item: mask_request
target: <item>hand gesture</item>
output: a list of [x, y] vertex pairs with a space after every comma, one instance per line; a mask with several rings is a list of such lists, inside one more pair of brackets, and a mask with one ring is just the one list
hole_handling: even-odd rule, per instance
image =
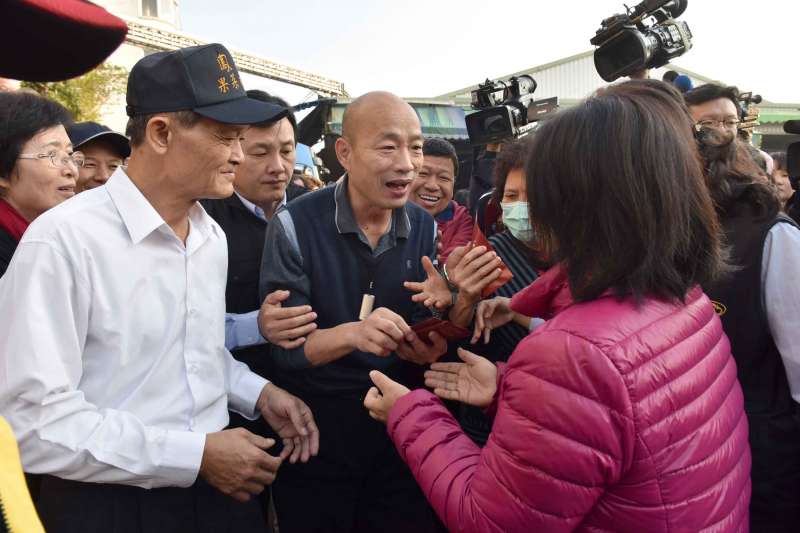
[[318, 317], [309, 305], [282, 308], [282, 304], [290, 295], [289, 291], [279, 290], [267, 295], [259, 311], [258, 324], [261, 335], [271, 343], [287, 350], [299, 347], [305, 342], [306, 336], [316, 329], [318, 325], [313, 321]]
[[421, 365], [429, 364], [438, 360], [447, 350], [447, 343], [446, 339], [434, 331], [428, 333], [428, 338], [431, 342], [430, 344], [422, 340], [412, 330], [411, 335], [407, 335], [405, 340], [398, 346], [397, 353], [400, 358]]
[[479, 303], [475, 313], [475, 322], [474, 333], [470, 343], [475, 344], [483, 335], [484, 343], [488, 343], [490, 339], [492, 329], [500, 327], [506, 324], [512, 320], [515, 312], [511, 310], [510, 305], [511, 299], [502, 297], [496, 297], [489, 300], [484, 300]]
[[405, 340], [407, 335], [413, 335], [411, 329], [402, 317], [386, 308], [377, 308], [367, 318], [356, 324], [356, 330], [353, 340], [353, 344], [357, 350], [374, 354], [380, 356], [387, 356], [398, 349], [399, 345]]
[[385, 423], [392, 408], [397, 400], [401, 397], [410, 392], [410, 389], [392, 380], [380, 372], [374, 370], [369, 373], [370, 377], [375, 386], [370, 388], [364, 400], [364, 406], [368, 409], [370, 417]]
[[297, 397], [270, 383], [265, 386], [257, 402], [257, 408], [261, 413], [264, 419], [283, 440], [284, 447], [280, 455], [281, 460], [288, 458], [293, 465], [298, 459], [303, 462], [307, 462], [311, 456], [316, 456], [319, 449], [319, 432], [311, 412], [307, 405]]
[[[485, 246], [478, 246], [471, 249], [464, 248], [460, 253], [461, 257], [452, 258], [456, 253], [455, 249], [448, 259], [446, 267], [449, 279], [459, 289], [459, 295], [464, 297], [470, 302], [477, 302], [481, 297], [482, 291], [499, 277], [501, 273], [502, 261], [494, 251], [489, 252]], [[451, 259], [459, 259], [457, 263], [451, 266]]]
[[451, 292], [446, 281], [436, 269], [428, 257], [423, 256], [421, 260], [423, 268], [428, 276], [424, 282], [404, 282], [405, 288], [417, 293], [412, 296], [412, 301], [422, 304], [429, 308], [434, 307], [441, 310], [450, 307], [452, 303], [452, 299]]
[[436, 395], [443, 399], [454, 400], [477, 407], [484, 408], [491, 404], [496, 391], [497, 367], [487, 359], [460, 348], [458, 354], [463, 363], [434, 363], [429, 370], [425, 372], [425, 385], [433, 390]]
[[207, 434], [199, 473], [210, 485], [239, 501], [246, 502], [254, 495], [261, 493], [266, 485], [271, 485], [284, 458], [271, 456], [265, 451], [273, 446], [276, 441], [258, 436], [242, 428], [236, 428]]

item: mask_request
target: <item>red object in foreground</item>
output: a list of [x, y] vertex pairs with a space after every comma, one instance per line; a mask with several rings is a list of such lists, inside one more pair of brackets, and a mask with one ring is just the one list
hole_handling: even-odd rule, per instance
[[31, 81], [59, 81], [75, 77], [91, 70], [101, 63], [123, 42], [128, 30], [127, 23], [93, 3], [83, 0], [2, 0], [0, 4], [0, 48], [3, 52], [0, 56], [0, 77]]
[[415, 324], [410, 328], [425, 342], [429, 341], [428, 334], [434, 331], [444, 338], [449, 341], [454, 340], [458, 340], [466, 338], [470, 335], [470, 331], [451, 322], [435, 318], [431, 318]]
[[[509, 268], [503, 263], [501, 266], [501, 274], [495, 281], [483, 289], [480, 296], [485, 299], [494, 293], [498, 289], [504, 285], [513, 278], [513, 275]], [[473, 228], [473, 235], [470, 245], [471, 247], [480, 246], [485, 246], [488, 252], [494, 251], [493, 247], [485, 236], [476, 221]]]

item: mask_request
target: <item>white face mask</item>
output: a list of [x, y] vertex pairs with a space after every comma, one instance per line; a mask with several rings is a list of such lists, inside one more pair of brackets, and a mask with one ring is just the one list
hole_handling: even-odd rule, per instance
[[501, 203], [501, 207], [503, 211], [503, 223], [508, 229], [514, 237], [523, 242], [530, 242], [533, 238], [533, 232], [529, 218], [529, 207], [527, 202], [511, 202], [507, 203]]

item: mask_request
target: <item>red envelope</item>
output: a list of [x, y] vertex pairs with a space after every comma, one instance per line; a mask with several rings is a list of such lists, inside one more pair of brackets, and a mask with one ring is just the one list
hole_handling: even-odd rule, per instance
[[425, 342], [429, 341], [429, 333], [434, 331], [449, 341], [454, 340], [458, 340], [466, 338], [470, 336], [470, 331], [466, 329], [456, 325], [451, 322], [435, 318], [431, 318], [412, 325], [412, 330]]
[[[513, 278], [513, 274], [503, 262], [500, 267], [501, 269], [501, 273], [499, 277], [482, 291], [481, 296], [482, 298], [486, 298], [493, 294], [496, 290], [504, 285]], [[494, 251], [494, 249], [485, 236], [476, 221], [474, 226], [472, 240], [470, 244], [471, 247], [480, 246], [484, 246], [487, 248], [487, 252]]]

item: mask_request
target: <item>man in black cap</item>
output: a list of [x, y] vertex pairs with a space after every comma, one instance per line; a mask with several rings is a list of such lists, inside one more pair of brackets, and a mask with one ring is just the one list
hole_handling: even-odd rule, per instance
[[83, 166], [79, 168], [75, 191], [77, 193], [100, 186], [105, 184], [117, 168], [123, 166], [125, 159], [129, 157], [131, 151], [128, 139], [124, 135], [115, 132], [106, 126], [93, 122], [80, 122], [67, 127], [67, 133], [73, 145], [73, 150], [80, 151], [84, 154], [85, 161]]
[[[318, 431], [307, 405], [237, 362], [224, 347], [225, 279], [227, 263], [225, 236], [196, 200], [232, 195], [235, 170], [243, 159], [241, 140], [247, 125], [281, 117], [285, 109], [247, 98], [231, 55], [222, 45], [214, 44], [149, 55], [135, 65], [129, 77], [127, 98], [132, 152], [127, 169], [119, 168], [105, 186], [90, 190], [40, 217], [25, 234], [5, 275], [0, 280], [0, 299], [19, 303], [0, 314], [0, 415], [5, 416], [16, 433], [26, 471], [45, 475], [38, 504], [42, 520], [48, 532], [262, 531], [263, 523], [258, 506], [248, 500], [273, 481], [283, 459], [305, 461], [318, 450]], [[229, 408], [251, 419], [262, 416], [284, 441], [280, 458], [266, 453], [274, 442], [241, 429], [227, 430]]]

